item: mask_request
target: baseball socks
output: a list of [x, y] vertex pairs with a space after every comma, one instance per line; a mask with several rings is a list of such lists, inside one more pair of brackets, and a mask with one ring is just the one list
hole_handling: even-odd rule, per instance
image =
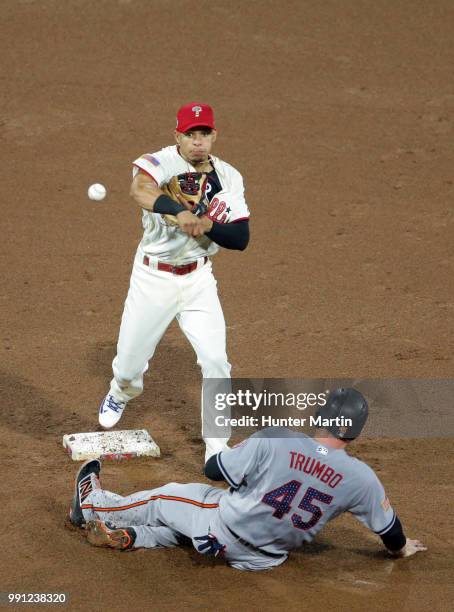
[[104, 429], [109, 429], [115, 426], [120, 419], [128, 402], [116, 400], [113, 395], [109, 394], [108, 393], [101, 403], [99, 409], [99, 423]]
[[210, 457], [223, 451], [229, 448], [227, 444], [229, 438], [203, 438], [206, 445], [205, 456], [205, 464]]

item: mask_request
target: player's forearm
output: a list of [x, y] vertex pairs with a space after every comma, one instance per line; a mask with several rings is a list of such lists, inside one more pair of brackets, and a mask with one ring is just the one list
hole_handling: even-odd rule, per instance
[[163, 214], [177, 215], [179, 213], [186, 210], [182, 204], [176, 202], [166, 195], [156, 186], [150, 183], [147, 183], [138, 188], [131, 187], [130, 196], [143, 208], [152, 212]]
[[388, 550], [394, 557], [399, 558], [409, 557], [419, 552], [427, 550], [427, 548], [420, 541], [407, 538], [404, 533], [399, 518], [396, 516], [395, 522], [390, 530], [380, 536], [384, 544]]
[[155, 202], [163, 193], [157, 186], [150, 183], [143, 184], [139, 186], [134, 185], [134, 182], [132, 186], [131, 185], [130, 195], [139, 206], [149, 211], [153, 212]]
[[212, 455], [208, 460], [205, 465], [204, 472], [206, 477], [214, 481], [220, 481], [225, 480], [224, 476], [221, 471], [219, 467], [217, 459], [217, 455]]
[[235, 250], [245, 250], [249, 242], [249, 223], [246, 219], [241, 221], [225, 224], [214, 222], [210, 231], [206, 232], [205, 235], [218, 245], [225, 248]]
[[400, 551], [405, 547], [406, 542], [406, 538], [400, 521], [396, 515], [395, 521], [391, 529], [384, 534], [380, 536], [383, 542], [388, 551], [398, 556]]

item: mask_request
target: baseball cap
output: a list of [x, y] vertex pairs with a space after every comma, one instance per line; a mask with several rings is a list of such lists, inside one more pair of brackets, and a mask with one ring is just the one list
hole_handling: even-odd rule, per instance
[[182, 106], [179, 110], [178, 109], [176, 131], [183, 133], [197, 126], [208, 127], [212, 129], [215, 129], [213, 109], [209, 105], [195, 102]]

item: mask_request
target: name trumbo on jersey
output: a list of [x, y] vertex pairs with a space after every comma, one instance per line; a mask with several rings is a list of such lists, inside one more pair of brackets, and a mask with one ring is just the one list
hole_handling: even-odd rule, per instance
[[343, 427], [352, 427], [352, 419], [342, 417], [326, 418], [312, 416], [301, 418], [288, 417], [280, 418], [272, 417], [268, 415], [261, 415], [261, 417], [245, 416], [237, 418], [232, 418], [222, 415], [216, 415], [215, 420], [216, 426], [223, 427], [227, 426], [236, 427], [300, 427], [308, 425], [314, 427], [330, 427], [334, 426]]

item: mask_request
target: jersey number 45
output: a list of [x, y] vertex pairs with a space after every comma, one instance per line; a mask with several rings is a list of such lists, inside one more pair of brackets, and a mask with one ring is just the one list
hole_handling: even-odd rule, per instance
[[[333, 496], [318, 490], [312, 487], [308, 487], [303, 497], [298, 505], [298, 508], [312, 514], [312, 517], [307, 521], [303, 521], [302, 516], [294, 512], [291, 516], [291, 521], [294, 527], [299, 529], [308, 530], [315, 526], [322, 516], [323, 513], [320, 507], [312, 503], [313, 499], [328, 505], [332, 502]], [[293, 501], [303, 484], [297, 480], [293, 480], [265, 494], [261, 501], [265, 504], [274, 508], [273, 517], [281, 519], [291, 511]]]

